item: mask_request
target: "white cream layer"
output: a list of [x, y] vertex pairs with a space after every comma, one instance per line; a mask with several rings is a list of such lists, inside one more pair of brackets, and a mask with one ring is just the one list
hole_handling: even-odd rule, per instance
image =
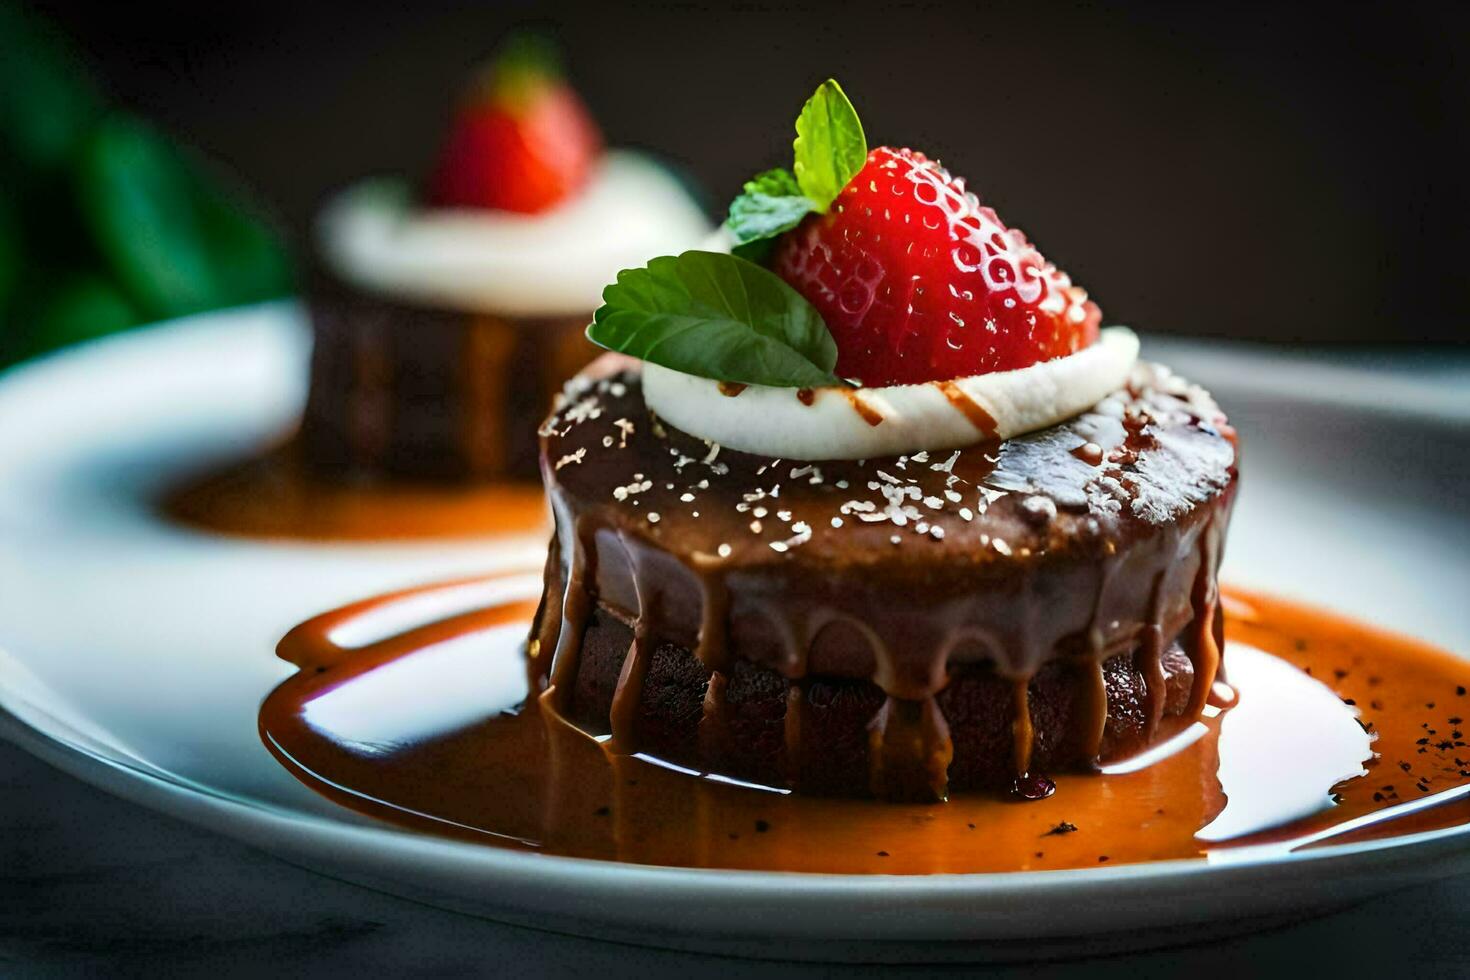
[[464, 311], [528, 316], [588, 314], [600, 305], [602, 290], [625, 268], [643, 265], [651, 257], [698, 247], [710, 233], [710, 223], [675, 178], [652, 160], [631, 151], [610, 151], [583, 193], [547, 213], [531, 215], [461, 209], [422, 210], [414, 205], [402, 180], [368, 180], [342, 193], [325, 207], [317, 228], [323, 257], [333, 273], [362, 289], [393, 298], [421, 301]]
[[855, 389], [825, 388], [802, 390], [751, 385], [742, 390], [649, 363], [643, 367], [643, 393], [650, 409], [677, 428], [736, 450], [795, 460], [860, 459], [962, 448], [993, 437], [1003, 439], [1049, 427], [1086, 410], [1123, 385], [1138, 356], [1139, 340], [1127, 327], [1104, 328], [1097, 343], [1077, 353], [1017, 370], [973, 376], [948, 382]]

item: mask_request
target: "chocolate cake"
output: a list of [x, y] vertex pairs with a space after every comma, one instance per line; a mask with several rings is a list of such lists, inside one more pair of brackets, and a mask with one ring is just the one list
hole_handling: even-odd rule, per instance
[[564, 382], [588, 362], [595, 351], [583, 338], [586, 315], [520, 316], [472, 312], [370, 294], [323, 272], [316, 277], [308, 299], [314, 338], [309, 395], [300, 430], [303, 458], [319, 475], [351, 479], [391, 478], [446, 481], [537, 478], [535, 428]]
[[533, 670], [560, 711], [590, 732], [610, 735], [613, 751], [649, 753], [687, 767], [807, 792], [943, 799], [950, 791], [976, 789], [1045, 793], [1046, 773], [1083, 770], [1142, 749], [1201, 713], [1219, 668], [1222, 637], [1215, 578], [1237, 479], [1234, 433], [1207, 394], [1159, 367], [1140, 362], [1125, 387], [1078, 416], [1041, 431], [952, 451], [863, 460], [794, 462], [727, 450], [664, 424], [645, 405], [637, 372], [577, 382], [541, 429], [540, 459], [556, 524], [531, 651]]
[[301, 458], [320, 477], [354, 483], [376, 480], [425, 483], [536, 480], [536, 429], [558, 390], [596, 351], [581, 336], [607, 282], [623, 267], [664, 251], [690, 247], [709, 235], [708, 221], [678, 178], [642, 152], [606, 148], [594, 120], [560, 70], [556, 53], [542, 37], [515, 33], [466, 87], [428, 180], [420, 188], [393, 176], [364, 180], [335, 195], [322, 210], [317, 229], [317, 258], [307, 293], [314, 338], [309, 397], [300, 431]]

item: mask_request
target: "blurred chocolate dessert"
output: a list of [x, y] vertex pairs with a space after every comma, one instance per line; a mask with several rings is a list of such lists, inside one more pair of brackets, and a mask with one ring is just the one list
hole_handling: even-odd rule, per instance
[[373, 539], [530, 531], [546, 519], [537, 476], [536, 428], [559, 388], [597, 352], [583, 333], [605, 285], [622, 267], [706, 240], [711, 229], [678, 178], [643, 153], [604, 149], [601, 134], [544, 42], [523, 36], [510, 41], [463, 98], [427, 188], [417, 193], [402, 179], [370, 179], [341, 193], [326, 206], [319, 221], [319, 246], [306, 280], [313, 345], [307, 403], [294, 439], [263, 457], [211, 474], [169, 494], [163, 507], [176, 520], [217, 532], [269, 537]]
[[676, 178], [651, 159], [635, 152], [605, 149], [595, 124], [544, 42], [522, 35], [512, 40], [466, 93], [425, 193], [417, 198], [401, 180], [371, 180], [343, 192], [326, 207], [319, 224], [320, 253], [308, 296], [315, 338], [310, 395], [300, 434], [304, 460], [318, 475], [436, 480], [536, 479], [535, 429], [559, 387], [596, 352], [582, 334], [604, 286], [619, 269], [665, 252], [695, 246], [709, 233], [707, 221]]

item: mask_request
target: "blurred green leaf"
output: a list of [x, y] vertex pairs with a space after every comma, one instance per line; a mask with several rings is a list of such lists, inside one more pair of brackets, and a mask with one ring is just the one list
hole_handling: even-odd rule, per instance
[[33, 335], [45, 350], [110, 334], [137, 324], [140, 319], [127, 299], [116, 286], [101, 276], [82, 274], [65, 281], [38, 311], [34, 322]]
[[288, 255], [279, 237], [267, 223], [247, 210], [244, 193], [226, 185], [221, 178], [206, 173], [197, 164], [190, 169], [194, 184], [192, 196], [196, 206], [210, 261], [215, 273], [215, 306], [237, 305], [281, 297], [291, 290], [292, 272]]
[[74, 50], [43, 20], [7, 0], [0, 0], [0, 364], [150, 320], [278, 297], [291, 289], [290, 264], [276, 232], [244, 204], [246, 196], [169, 138], [135, 116], [107, 110]]
[[68, 163], [83, 138], [101, 112], [101, 102], [89, 76], [70, 45], [40, 19], [10, 2], [0, 2], [0, 166], [8, 185], [31, 180], [36, 173], [58, 170]]
[[146, 124], [125, 115], [108, 116], [86, 143], [78, 164], [77, 189], [83, 215], [104, 257], [128, 292], [149, 315], [169, 317], [281, 295], [289, 289], [289, 267], [281, 245], [269, 229], [220, 192], [181, 150]]
[[11, 325], [16, 331], [8, 350], [8, 360], [18, 360], [37, 355], [67, 345], [108, 335], [130, 327], [141, 321], [138, 313], [120, 289], [100, 273], [69, 273], [43, 283], [15, 309]]
[[0, 197], [0, 349], [4, 346], [4, 334], [9, 325], [6, 313], [14, 299], [20, 277], [21, 250], [19, 226], [8, 198]]
[[77, 163], [76, 190], [84, 219], [105, 258], [127, 291], [148, 314], [161, 318], [209, 309], [216, 291], [202, 225], [193, 203], [191, 180], [172, 145], [141, 121], [119, 114], [107, 117], [86, 140]]

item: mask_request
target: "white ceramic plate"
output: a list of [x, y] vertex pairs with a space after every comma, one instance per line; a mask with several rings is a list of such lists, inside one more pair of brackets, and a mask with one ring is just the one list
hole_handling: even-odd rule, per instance
[[[556, 858], [484, 848], [393, 830], [337, 808], [296, 782], [260, 746], [254, 717], [261, 698], [292, 669], [272, 654], [285, 630], [317, 612], [397, 587], [498, 568], [538, 569], [545, 547], [539, 539], [423, 545], [281, 545], [209, 537], [160, 523], [148, 504], [161, 486], [212, 462], [243, 455], [289, 426], [301, 403], [308, 341], [295, 306], [273, 305], [170, 324], [96, 343], [0, 377], [0, 725], [7, 736], [70, 773], [123, 796], [247, 841], [297, 863], [422, 900], [531, 925], [644, 942], [758, 955], [911, 959], [1059, 953], [1078, 940], [1131, 946], [1339, 906], [1412, 882], [1470, 870], [1470, 837], [1458, 830], [1226, 864], [1192, 861], [1018, 874], [875, 877], [680, 870]], [[1244, 433], [1246, 471], [1225, 573], [1231, 581], [1306, 599], [1470, 653], [1470, 516], [1465, 490], [1470, 464], [1470, 365], [1342, 365], [1261, 350], [1147, 341], [1145, 352], [1212, 386]]]

